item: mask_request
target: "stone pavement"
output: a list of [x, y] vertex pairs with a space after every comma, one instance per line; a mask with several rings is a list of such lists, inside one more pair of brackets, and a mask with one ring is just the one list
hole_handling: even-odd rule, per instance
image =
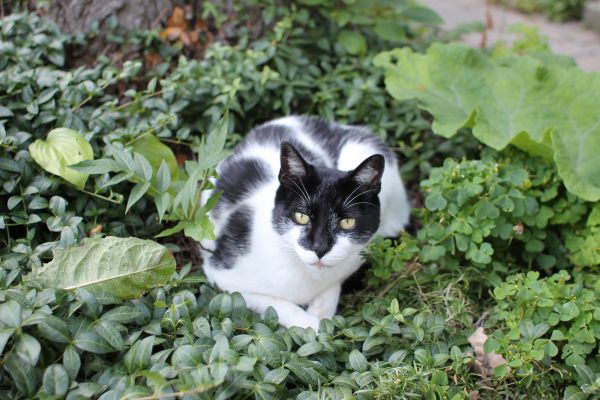
[[[542, 15], [527, 15], [495, 5], [486, 5], [486, 0], [420, 0], [420, 2], [436, 11], [445, 21], [443, 28], [451, 29], [461, 24], [476, 22], [486, 23], [486, 14], [491, 18], [491, 28], [487, 32], [487, 41], [488, 46], [500, 40], [510, 42], [513, 35], [508, 32], [508, 27], [516, 23], [523, 23], [538, 27], [541, 34], [548, 38], [551, 49], [557, 53], [573, 57], [582, 70], [600, 72], [600, 35], [593, 31], [588, 29], [580, 22], [556, 23], [548, 21]], [[475, 33], [462, 36], [464, 41], [474, 46], [480, 46], [482, 41], [482, 33]]]

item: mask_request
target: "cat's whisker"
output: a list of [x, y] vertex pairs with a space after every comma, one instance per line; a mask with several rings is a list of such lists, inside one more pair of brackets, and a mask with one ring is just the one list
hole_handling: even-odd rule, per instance
[[350, 204], [344, 207], [345, 208], [349, 208], [356, 205], [362, 204], [366, 204], [370, 205], [374, 207], [378, 207], [376, 205], [370, 202], [356, 202], [351, 204]]
[[284, 184], [283, 186], [284, 186], [294, 192], [303, 202], [307, 202], [307, 201], [304, 196], [296, 191], [293, 187]]
[[359, 186], [355, 188], [345, 199], [343, 203], [343, 205], [347, 205], [346, 204], [348, 200], [355, 192], [361, 188], [361, 186]]
[[[298, 187], [301, 192], [305, 194], [307, 203], [309, 202], [310, 198], [310, 197], [306, 188], [303, 183], [301, 178], [296, 174], [293, 174], [299, 181], [302, 186], [303, 190], [299, 187]], [[291, 181], [297, 185], [298, 186], [295, 182], [296, 181]]]
[[[310, 202], [310, 198], [306, 192], [302, 190], [302, 189], [295, 181], [296, 180], [289, 180], [297, 187], [301, 194], [299, 196], [302, 200], [308, 204]], [[300, 181], [302, 183], [300, 179], [298, 178]], [[298, 194], [297, 191], [296, 193]]]
[[376, 189], [368, 189], [358, 194], [348, 201], [348, 203], [352, 203], [352, 201], [365, 194], [371, 192], [378, 190]]

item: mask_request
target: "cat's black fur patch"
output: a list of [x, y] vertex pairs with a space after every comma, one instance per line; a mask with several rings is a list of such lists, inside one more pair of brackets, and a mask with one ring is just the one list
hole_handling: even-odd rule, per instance
[[236, 258], [247, 253], [250, 249], [251, 221], [253, 212], [250, 207], [245, 206], [238, 209], [230, 215], [224, 228], [217, 240], [215, 249], [211, 256], [211, 261], [212, 265], [222, 268], [228, 269], [232, 267]]
[[225, 209], [238, 202], [245, 196], [263, 183], [267, 182], [272, 178], [272, 174], [268, 167], [264, 161], [252, 158], [240, 158], [224, 164], [220, 173], [220, 177], [216, 185], [216, 190], [222, 191], [221, 199], [213, 211], [213, 215], [218, 215], [221, 209]]

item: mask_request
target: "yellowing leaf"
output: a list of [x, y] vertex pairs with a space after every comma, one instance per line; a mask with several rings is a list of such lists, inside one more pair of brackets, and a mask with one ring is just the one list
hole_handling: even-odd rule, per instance
[[65, 128], [58, 128], [49, 132], [48, 136], [46, 140], [37, 140], [29, 146], [29, 150], [32, 157], [43, 169], [66, 180], [82, 190], [89, 175], [77, 171], [67, 166], [86, 160], [93, 160], [93, 151], [91, 145], [77, 132], [71, 129]]

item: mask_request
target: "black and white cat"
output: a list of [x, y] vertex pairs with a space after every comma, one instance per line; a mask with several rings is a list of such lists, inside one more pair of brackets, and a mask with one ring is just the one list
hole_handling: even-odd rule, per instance
[[204, 270], [210, 282], [229, 292], [240, 291], [250, 309], [263, 313], [270, 305], [276, 310], [283, 325], [318, 328], [320, 319], [332, 317], [336, 311], [342, 282], [363, 264], [361, 253], [374, 235], [397, 236], [408, 222], [410, 208], [394, 154], [384, 143], [365, 128], [331, 123], [316, 118], [291, 116], [271, 121], [252, 130], [236, 148], [233, 154], [219, 165], [216, 189], [224, 192], [210, 216], [215, 226], [217, 240], [203, 242]]

